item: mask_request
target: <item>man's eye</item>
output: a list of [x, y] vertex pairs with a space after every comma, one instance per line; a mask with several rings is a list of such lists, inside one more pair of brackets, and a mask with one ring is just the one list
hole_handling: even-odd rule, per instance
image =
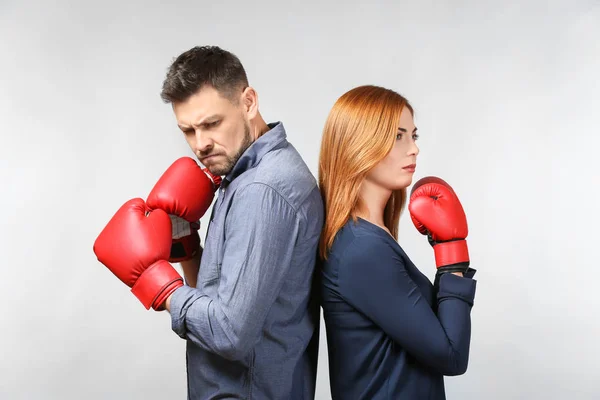
[[221, 122], [218, 120], [213, 122], [212, 122], [207, 125], [210, 127], [215, 127]]
[[419, 135], [415, 133], [414, 135], [413, 133], [413, 140], [415, 140], [415, 141], [419, 139]]

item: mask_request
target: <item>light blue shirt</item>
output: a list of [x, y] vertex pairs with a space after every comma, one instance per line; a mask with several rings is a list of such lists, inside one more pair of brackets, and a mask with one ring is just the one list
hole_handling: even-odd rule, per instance
[[252, 144], [240, 158], [229, 175], [224, 178], [214, 206], [199, 270], [197, 288], [184, 286], [175, 291], [171, 299], [172, 330], [187, 341], [188, 398], [194, 400], [219, 398], [236, 399], [314, 399], [319, 333], [319, 314], [318, 287], [312, 284], [317, 256], [317, 248], [324, 217], [323, 204], [316, 180], [295, 148], [287, 140], [283, 123], [269, 124], [271, 129]]

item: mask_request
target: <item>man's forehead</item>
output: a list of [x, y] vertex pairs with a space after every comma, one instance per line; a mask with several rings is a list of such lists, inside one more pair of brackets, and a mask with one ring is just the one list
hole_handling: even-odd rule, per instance
[[196, 125], [223, 115], [230, 111], [232, 106], [230, 102], [221, 98], [220, 100], [199, 96], [194, 96], [184, 102], [172, 105], [179, 125]]

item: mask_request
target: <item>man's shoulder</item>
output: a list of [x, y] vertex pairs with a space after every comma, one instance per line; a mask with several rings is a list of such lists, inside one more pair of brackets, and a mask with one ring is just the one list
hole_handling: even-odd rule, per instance
[[297, 209], [308, 199], [314, 197], [314, 191], [318, 192], [318, 187], [316, 179], [301, 156], [289, 142], [285, 147], [279, 148], [267, 153], [256, 167], [251, 180], [246, 184], [261, 184], [270, 188], [285, 199], [291, 206]]

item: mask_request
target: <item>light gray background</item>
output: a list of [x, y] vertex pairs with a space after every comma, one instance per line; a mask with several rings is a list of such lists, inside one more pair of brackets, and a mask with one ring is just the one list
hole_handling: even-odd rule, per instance
[[[160, 102], [159, 92], [166, 69], [175, 56], [194, 45], [217, 44], [239, 55], [259, 96], [262, 113], [268, 121], [280, 120], [315, 175], [323, 123], [334, 101], [347, 90], [360, 84], [378, 84], [397, 90], [414, 104], [421, 140], [416, 179], [433, 173], [453, 184], [467, 212], [472, 266], [478, 269], [478, 291], [474, 308], [470, 366], [465, 376], [446, 378], [448, 399], [596, 399], [600, 397], [598, 225], [600, 95], [600, 1], [483, 2], [479, 1], [367, 2], [226, 2], [178, 1], [26, 2], [0, 1], [0, 91], [2, 254], [0, 286], [0, 399], [184, 399], [186, 394], [184, 342], [171, 331], [169, 316], [146, 311], [124, 285], [96, 260], [92, 247], [95, 238], [119, 206], [131, 197], [145, 197], [157, 179], [176, 157], [192, 154], [177, 128], [169, 106]], [[405, 216], [401, 221], [400, 242], [423, 272], [434, 277], [433, 252]], [[322, 330], [317, 399], [329, 399], [327, 348]]]

